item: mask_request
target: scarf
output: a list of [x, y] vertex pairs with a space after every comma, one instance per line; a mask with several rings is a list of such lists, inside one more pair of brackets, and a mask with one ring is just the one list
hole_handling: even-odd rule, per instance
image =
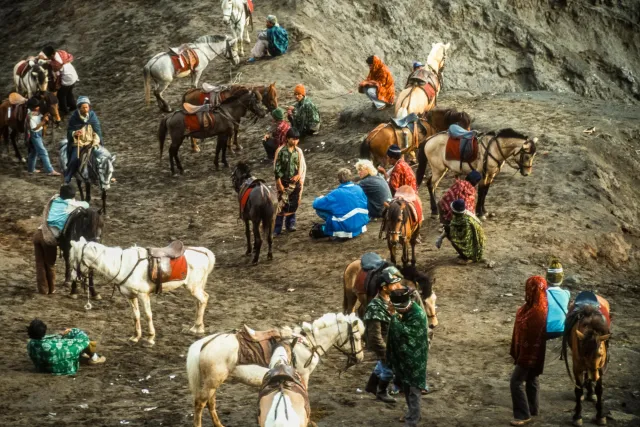
[[525, 304], [518, 309], [516, 316], [510, 353], [516, 365], [531, 369], [534, 375], [539, 375], [543, 373], [546, 347], [546, 331], [548, 307], [548, 303], [546, 294], [547, 286], [546, 280], [540, 276], [531, 276], [526, 283], [526, 291]]

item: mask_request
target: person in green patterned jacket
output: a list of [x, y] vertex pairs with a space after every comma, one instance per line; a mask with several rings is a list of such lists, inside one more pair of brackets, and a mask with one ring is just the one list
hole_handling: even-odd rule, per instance
[[[464, 200], [459, 199], [451, 203], [451, 208], [453, 215], [450, 224], [444, 226], [446, 236], [459, 255], [459, 263], [465, 264], [482, 260], [485, 241], [485, 236], [479, 220], [473, 214], [466, 210]], [[441, 240], [435, 244], [440, 248]]]
[[38, 319], [33, 319], [28, 328], [28, 334], [31, 339], [27, 346], [28, 353], [35, 366], [37, 372], [50, 373], [56, 375], [73, 375], [77, 372], [81, 355], [86, 353], [89, 365], [105, 363], [106, 358], [95, 353], [95, 342], [91, 341], [86, 333], [76, 328], [68, 329], [61, 334], [51, 335], [46, 335], [47, 327], [45, 323]]
[[294, 128], [297, 129], [301, 136], [314, 135], [318, 133], [320, 128], [320, 118], [318, 110], [311, 100], [311, 99], [306, 96], [306, 89], [302, 84], [298, 84], [294, 90], [294, 95], [297, 101], [294, 106], [288, 107], [288, 114], [289, 120]]
[[421, 416], [420, 412], [421, 390], [426, 389], [426, 371], [428, 354], [427, 318], [423, 309], [413, 301], [411, 289], [404, 287], [391, 292], [390, 299], [397, 313], [392, 315], [389, 327], [386, 358], [393, 370], [397, 382], [401, 384], [408, 408], [405, 418], [405, 426], [413, 427], [417, 426]]

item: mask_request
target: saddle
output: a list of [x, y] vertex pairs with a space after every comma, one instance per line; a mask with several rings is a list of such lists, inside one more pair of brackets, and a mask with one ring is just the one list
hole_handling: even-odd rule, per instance
[[609, 304], [605, 299], [594, 293], [590, 291], [581, 291], [577, 296], [569, 312], [569, 313], [583, 306], [587, 305], [591, 305], [598, 309], [606, 321], [608, 326], [610, 326], [611, 322]]
[[240, 216], [243, 212], [249, 197], [253, 189], [260, 185], [261, 183], [265, 183], [265, 181], [261, 179], [257, 179], [253, 177], [250, 177], [243, 183], [238, 194], [240, 205]]
[[199, 101], [203, 105], [208, 98], [210, 106], [214, 108], [219, 106], [227, 97], [222, 95], [232, 87], [228, 85], [211, 85], [207, 83], [203, 83]]
[[24, 60], [20, 62], [20, 64], [16, 70], [16, 75], [20, 77], [23, 77], [31, 70], [32, 66], [32, 61], [30, 60]]
[[[208, 105], [203, 105], [197, 112], [190, 114], [185, 108], [184, 122], [187, 132], [196, 132], [204, 130], [213, 128], [215, 124], [215, 117], [213, 113]], [[189, 106], [194, 109], [198, 107], [190, 104], [184, 104]]]
[[188, 114], [195, 114], [199, 112], [206, 112], [210, 111], [211, 107], [209, 104], [195, 105], [188, 103], [184, 102], [186, 103], [183, 103], [183, 110]]
[[9, 98], [8, 99], [10, 104], [13, 106], [21, 105], [26, 103], [27, 102], [27, 98], [23, 97], [23, 96], [16, 92], [13, 92], [9, 94]]
[[169, 53], [175, 72], [175, 76], [188, 72], [193, 72], [199, 64], [199, 59], [195, 50], [186, 44], [184, 44], [177, 48], [170, 48]]
[[459, 126], [457, 125], [451, 125], [448, 132], [449, 138], [446, 145], [445, 158], [447, 160], [460, 160], [460, 166], [464, 163], [471, 163], [478, 159], [478, 141], [475, 131], [467, 131]]
[[392, 264], [386, 261], [377, 254], [372, 252], [366, 253], [361, 257], [361, 270], [356, 278], [355, 289], [358, 294], [366, 294], [369, 296], [374, 296], [377, 294], [380, 283], [381, 274], [384, 269]]
[[426, 69], [422, 68], [415, 71], [407, 78], [407, 83], [404, 88], [415, 87], [420, 87], [425, 93], [430, 102], [436, 95], [436, 89], [438, 85], [437, 79], [437, 75], [433, 71]]
[[156, 294], [162, 293], [162, 284], [168, 282], [185, 280], [188, 272], [188, 267], [186, 259], [184, 255], [185, 249], [184, 244], [180, 241], [174, 241], [165, 248], [148, 248], [149, 268], [148, 274], [151, 281], [156, 284]]
[[269, 366], [274, 348], [283, 338], [279, 329], [271, 329], [264, 331], [256, 331], [245, 325], [242, 329], [236, 333], [236, 337], [239, 343], [238, 356], [238, 360], [237, 364], [242, 365], [257, 365], [265, 367]]
[[412, 187], [404, 185], [398, 188], [395, 194], [395, 199], [401, 199], [406, 202], [406, 203], [409, 208], [410, 213], [414, 222], [423, 222], [422, 209], [421, 205], [418, 201], [418, 197]]
[[264, 397], [281, 390], [287, 390], [300, 395], [303, 396], [305, 404], [305, 410], [308, 416], [310, 413], [310, 405], [307, 390], [300, 376], [292, 366], [284, 364], [279, 364], [268, 371], [263, 378], [258, 397], [259, 400]]

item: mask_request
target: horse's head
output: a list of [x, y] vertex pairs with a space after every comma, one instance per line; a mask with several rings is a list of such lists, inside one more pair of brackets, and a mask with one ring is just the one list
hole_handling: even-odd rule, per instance
[[226, 26], [230, 23], [231, 17], [233, 13], [233, 9], [234, 1], [232, 0], [221, 0], [221, 6], [223, 17], [223, 22]]
[[336, 320], [338, 324], [339, 336], [336, 345], [337, 349], [348, 357], [347, 368], [352, 364], [362, 362], [364, 359], [364, 353], [362, 343], [362, 337], [365, 331], [364, 323], [357, 317], [356, 313], [352, 313], [347, 316], [339, 312], [336, 316]]
[[226, 49], [225, 50], [225, 58], [231, 62], [235, 65], [238, 65], [240, 62], [240, 58], [238, 54], [237, 43], [237, 38], [230, 38], [229, 36], [225, 36]]
[[[95, 248], [92, 248], [90, 244], [84, 237], [80, 237], [77, 241], [71, 241], [70, 243], [69, 262], [71, 266], [71, 280], [74, 282], [88, 275], [90, 268], [87, 262], [90, 252], [95, 252]], [[96, 258], [94, 253], [92, 259]]]
[[38, 63], [34, 63], [30, 72], [34, 79], [36, 80], [39, 90], [44, 92], [47, 91], [48, 85], [48, 75], [47, 71], [43, 66]]
[[278, 108], [277, 90], [276, 89], [275, 82], [265, 88], [262, 102], [269, 112], [273, 111], [274, 109]]
[[433, 291], [433, 285], [435, 281], [435, 278], [432, 279], [430, 275], [426, 273], [418, 271], [416, 267], [412, 265], [407, 265], [400, 270], [405, 279], [413, 283], [415, 288], [419, 291], [419, 297], [421, 298], [427, 312], [428, 324], [429, 328], [432, 329], [438, 326], [438, 322], [435, 303], [436, 297]]
[[593, 381], [597, 381], [607, 361], [607, 342], [610, 337], [609, 329], [601, 314], [594, 309], [594, 313], [584, 317], [578, 324], [575, 330], [578, 348], [578, 357], [589, 378]]
[[54, 93], [48, 91], [44, 91], [38, 90], [35, 95], [40, 101], [41, 111], [42, 114], [50, 114], [53, 118], [55, 124], [59, 124], [61, 120], [59, 112], [59, 101], [57, 97]]
[[432, 48], [427, 59], [427, 64], [432, 70], [434, 72], [440, 76], [445, 66], [447, 52], [450, 46], [450, 43], [445, 44], [440, 42], [432, 44]]
[[236, 166], [232, 172], [231, 176], [232, 184], [236, 192], [239, 193], [241, 187], [243, 182], [251, 176], [251, 172], [250, 167], [247, 163], [243, 162], [239, 162]]
[[113, 165], [116, 159], [116, 155], [112, 155], [105, 147], [100, 147], [94, 150], [96, 172], [99, 183], [101, 189], [106, 190], [110, 189], [114, 170], [114, 166]]
[[384, 222], [387, 239], [390, 244], [394, 246], [400, 244], [405, 236], [403, 234], [403, 228], [409, 219], [405, 211], [406, 203], [403, 199], [395, 199], [390, 202], [385, 202]]
[[531, 174], [532, 170], [534, 157], [536, 156], [536, 151], [537, 149], [536, 144], [539, 138], [535, 137], [525, 141], [522, 147], [521, 157], [518, 163], [519, 163], [520, 171], [522, 176], [527, 176]]
[[266, 109], [262, 107], [263, 98], [261, 93], [257, 90], [252, 90], [250, 93], [248, 108], [252, 113], [261, 118], [265, 117], [267, 113]]

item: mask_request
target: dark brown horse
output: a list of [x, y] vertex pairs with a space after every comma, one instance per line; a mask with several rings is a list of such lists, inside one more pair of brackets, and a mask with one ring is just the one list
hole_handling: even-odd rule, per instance
[[247, 250], [245, 255], [249, 256], [252, 252], [251, 239], [251, 233], [249, 223], [251, 222], [253, 226], [254, 243], [253, 250], [253, 264], [258, 264], [262, 240], [260, 230], [260, 225], [262, 225], [262, 229], [266, 236], [268, 244], [268, 261], [273, 259], [272, 251], [273, 231], [276, 209], [276, 203], [274, 195], [264, 182], [263, 180], [254, 178], [251, 174], [249, 165], [243, 162], [239, 162], [231, 175], [232, 184], [239, 198], [240, 208], [240, 215], [245, 224], [245, 231], [247, 242]]
[[217, 109], [208, 114], [213, 118], [212, 126], [195, 131], [188, 130], [185, 124], [185, 118], [187, 114], [183, 111], [176, 111], [166, 116], [161, 120], [158, 133], [160, 145], [160, 156], [162, 156], [165, 139], [168, 131], [171, 138], [171, 145], [169, 149], [169, 156], [172, 175], [175, 175], [174, 160], [180, 173], [185, 173], [178, 156], [178, 151], [185, 138], [189, 136], [200, 139], [214, 136], [218, 136], [218, 140], [214, 162], [217, 170], [219, 166], [218, 159], [221, 152], [224, 166], [228, 167], [226, 156], [227, 141], [233, 134], [241, 119], [250, 111], [258, 117], [265, 117], [266, 111], [261, 107], [262, 97], [260, 92], [246, 89], [228, 99]]

